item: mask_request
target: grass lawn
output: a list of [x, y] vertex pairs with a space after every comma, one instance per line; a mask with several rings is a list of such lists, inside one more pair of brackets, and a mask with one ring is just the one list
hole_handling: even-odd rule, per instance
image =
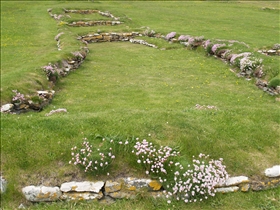
[[[132, 201], [118, 201], [112, 205], [105, 207], [96, 203], [36, 204], [32, 205], [25, 201], [20, 189], [27, 185], [58, 185], [69, 180], [94, 180], [95, 177], [68, 163], [71, 158], [71, 148], [75, 145], [79, 146], [85, 136], [94, 144], [99, 142], [96, 136], [125, 140], [138, 137], [163, 146], [168, 145], [181, 151], [182, 160], [189, 161], [194, 154], [205, 153], [216, 159], [222, 157], [230, 175], [262, 176], [265, 169], [279, 163], [279, 104], [274, 97], [261, 91], [250, 81], [238, 77], [230, 71], [231, 66], [213, 57], [209, 57], [201, 49], [189, 50], [178, 44], [150, 38], [144, 38], [149, 42], [167, 50], [156, 49], [127, 42], [97, 43], [87, 45], [90, 52], [80, 68], [59, 81], [55, 88], [56, 94], [53, 102], [40, 113], [32, 112], [19, 115], [1, 114], [1, 171], [9, 183], [7, 192], [1, 196], [1, 209], [15, 209], [22, 203], [32, 209], [172, 209], [280, 209], [279, 189], [257, 192], [220, 195], [203, 202], [194, 204], [174, 203], [168, 205], [166, 201], [154, 200], [143, 195]], [[237, 44], [236, 50], [252, 52], [264, 60], [265, 78], [279, 77], [279, 57], [269, 57], [257, 54], [257, 49], [268, 48], [279, 42], [279, 3], [263, 1], [259, 2], [203, 2], [199, 1], [183, 2], [136, 2], [132, 1], [98, 2], [83, 1], [79, 2], [23, 2], [1, 1], [1, 105], [10, 102], [15, 88], [26, 95], [37, 90], [48, 89], [48, 83], [41, 67], [49, 63], [59, 61], [71, 52], [78, 50], [81, 45], [75, 37], [92, 32], [120, 32], [141, 31], [143, 26], [149, 27], [159, 33], [166, 34], [172, 31], [212, 39], [236, 40], [248, 44], [249, 48]], [[53, 13], [63, 13], [63, 8], [72, 9], [96, 9], [110, 12], [124, 23], [117, 26], [105, 26], [79, 28], [63, 25], [51, 18], [47, 12], [47, 8], [53, 8]], [[123, 174], [143, 177], [145, 172], [140, 170], [129, 151], [124, 151], [112, 165], [110, 178]], [[103, 16], [70, 14], [72, 20], [97, 18], [107, 20]], [[56, 108], [66, 108], [69, 113], [61, 113], [46, 117], [45, 114]], [[61, 36], [62, 50], [58, 51], [54, 37], [60, 32], [66, 33]], [[195, 108], [195, 104], [216, 106], [218, 109], [199, 110]]]

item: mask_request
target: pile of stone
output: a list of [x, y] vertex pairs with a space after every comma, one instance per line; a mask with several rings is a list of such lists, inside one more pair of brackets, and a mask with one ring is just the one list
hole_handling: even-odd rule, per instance
[[[1, 107], [1, 112], [4, 113], [8, 113], [17, 114], [24, 113], [30, 111], [40, 111], [46, 106], [51, 103], [52, 100], [54, 96], [55, 91], [51, 90], [47, 91], [36, 91], [38, 92], [34, 95], [30, 96], [26, 96], [26, 100], [23, 101], [19, 103], [10, 103], [6, 104]], [[36, 100], [33, 99], [36, 98]]]
[[108, 25], [106, 26], [110, 25], [108, 26], [118, 25], [122, 23], [123, 22], [117, 21], [85, 21], [87, 22], [82, 21], [78, 21], [76, 22], [68, 23], [68, 26], [81, 27], [93, 26]]
[[258, 52], [263, 54], [271, 56], [275, 55], [280, 56], [280, 44], [273, 44], [275, 45], [271, 48], [273, 49], [267, 49], [269, 50], [264, 49], [262, 50], [258, 50]]
[[74, 13], [83, 14], [87, 14], [98, 13], [103, 16], [109, 17], [115, 20], [120, 20], [118, 19], [120, 18], [116, 17], [109, 12], [108, 11], [104, 12], [97, 10], [70, 10], [64, 9], [64, 12], [67, 13]]
[[136, 44], [140, 44], [155, 48], [159, 48], [155, 45], [153, 44], [151, 44], [143, 40], [135, 39], [130, 39], [129, 41], [132, 43]]
[[90, 34], [83, 36], [79, 36], [77, 39], [87, 43], [98, 42], [105, 42], [122, 41], [128, 41], [136, 36], [140, 36], [140, 34], [139, 32], [123, 33], [118, 33], [112, 32], [110, 33], [100, 33]]
[[270, 87], [268, 86], [268, 82], [264, 80], [258, 79], [255, 84], [256, 84], [257, 87], [261, 89], [265, 92], [269, 94], [270, 95], [274, 96], [275, 95], [279, 95], [280, 93], [280, 86], [278, 86], [274, 88], [275, 87]]

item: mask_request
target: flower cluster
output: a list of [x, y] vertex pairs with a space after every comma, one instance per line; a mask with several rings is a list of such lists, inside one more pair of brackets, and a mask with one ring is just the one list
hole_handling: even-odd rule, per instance
[[174, 151], [173, 149], [167, 146], [163, 147], [162, 145], [158, 150], [150, 141], [150, 143], [146, 140], [145, 139], [141, 142], [136, 142], [135, 146], [134, 144], [135, 152], [133, 149], [132, 153], [136, 153], [135, 154], [138, 158], [137, 163], [143, 165], [146, 171], [146, 174], [150, 174], [150, 173], [154, 174], [158, 174], [162, 173], [166, 174], [167, 172], [166, 166], [170, 165], [171, 164], [166, 161], [170, 159], [170, 157], [175, 157], [179, 155], [179, 152]]
[[16, 90], [13, 90], [11, 91], [15, 93], [15, 96], [13, 96], [12, 101], [16, 103], [19, 102], [17, 103], [22, 103], [26, 100], [24, 94], [22, 94]]
[[249, 57], [242, 57], [244, 58], [240, 59], [240, 70], [244, 72], [249, 71], [252, 73], [257, 67], [261, 66], [262, 63], [262, 59], [260, 59]]
[[223, 44], [214, 44], [211, 49], [214, 54], [215, 54], [218, 49], [227, 45]]
[[178, 41], [186, 41], [192, 36], [188, 35], [180, 35], [178, 39]]
[[239, 62], [236, 62], [236, 59], [242, 57], [247, 57], [251, 55], [251, 53], [249, 52], [243, 52], [245, 53], [236, 54], [232, 54], [232, 57], [230, 59], [230, 63], [233, 64], [237, 64], [235, 63], [239, 64]]
[[46, 66], [42, 67], [44, 72], [45, 72], [48, 77], [50, 77], [52, 75], [56, 74], [56, 71], [54, 66], [50, 63]]
[[[183, 200], [185, 203], [201, 201], [208, 198], [210, 196], [215, 196], [215, 188], [214, 188], [217, 184], [222, 183], [229, 177], [225, 169], [226, 168], [222, 163], [223, 159], [215, 160], [208, 160], [209, 156], [203, 155], [205, 154], [200, 154], [198, 159], [193, 158], [192, 164], [187, 165], [187, 170], [184, 170], [184, 167], [179, 163], [175, 164], [178, 169], [174, 173], [174, 180], [167, 180], [166, 191], [166, 198], [169, 199], [168, 202], [171, 203], [171, 199], [179, 200]], [[161, 182], [164, 182], [165, 180], [160, 179]]]
[[146, 174], [158, 179], [159, 181], [165, 189], [164, 193], [170, 204], [173, 199], [178, 200], [182, 200], [187, 203], [201, 201], [211, 196], [215, 196], [215, 186], [225, 181], [228, 177], [225, 167], [221, 158], [218, 160], [209, 160], [209, 157], [201, 153], [197, 159], [193, 156], [192, 162], [181, 164], [179, 160], [180, 153], [168, 146], [157, 146], [145, 139], [141, 141], [137, 138], [135, 143], [132, 147], [128, 140], [124, 141], [116, 141], [103, 138], [98, 147], [94, 148], [85, 137], [82, 148], [73, 147], [71, 152], [72, 158], [69, 164], [79, 165], [83, 167], [85, 172], [91, 171], [99, 173], [105, 170], [112, 162], [115, 158], [116, 153], [118, 149], [118, 154], [122, 154], [132, 150], [136, 162], [142, 166], [146, 172]]
[[[111, 163], [115, 158], [115, 154], [114, 156], [111, 146], [108, 151], [102, 151], [102, 145], [96, 148], [93, 147], [86, 138], [84, 138], [84, 142], [82, 144], [82, 148], [78, 149], [76, 146], [70, 149], [72, 150], [71, 154], [72, 158], [69, 162], [69, 164], [79, 165], [83, 168], [85, 172], [90, 171], [95, 171], [98, 173], [105, 170]], [[95, 154], [94, 148], [96, 152]], [[102, 140], [105, 141], [105, 139]], [[110, 141], [113, 142], [113, 140]]]
[[210, 196], [215, 196], [215, 190], [214, 188], [217, 184], [222, 183], [229, 177], [225, 169], [226, 168], [222, 163], [223, 159], [215, 160], [208, 160], [209, 156], [200, 153], [198, 160], [193, 157], [192, 163], [184, 166], [176, 159], [180, 153], [175, 151], [169, 147], [160, 147], [158, 150], [152, 143], [145, 140], [145, 139], [141, 142], [136, 142], [134, 148], [137, 149], [132, 151], [137, 157], [137, 163], [145, 167], [146, 173], [157, 177], [164, 187], [166, 196], [170, 204], [172, 199], [178, 200], [182, 200], [187, 203], [201, 201], [208, 198]]
[[73, 55], [78, 59], [82, 59], [85, 57], [80, 53], [82, 52], [77, 51], [76, 52], [72, 52], [72, 56]]
[[170, 32], [170, 33], [166, 35], [165, 39], [168, 40], [170, 40], [176, 36], [176, 32]]
[[148, 27], [147, 27], [145, 31], [143, 33], [145, 36], [152, 37], [154, 36], [156, 32]]

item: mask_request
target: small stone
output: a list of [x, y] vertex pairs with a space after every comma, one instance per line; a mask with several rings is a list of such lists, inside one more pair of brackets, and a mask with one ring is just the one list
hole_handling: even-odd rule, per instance
[[13, 104], [6, 104], [2, 106], [1, 107], [1, 112], [7, 112], [11, 110], [14, 106]]
[[1, 175], [0, 178], [0, 189], [1, 193], [5, 193], [7, 186], [7, 182]]
[[104, 185], [104, 183], [103, 181], [99, 181], [95, 182], [83, 181], [85, 182], [70, 182], [64, 183], [61, 185], [60, 190], [63, 192], [68, 192], [72, 191], [77, 192], [92, 192], [99, 193], [101, 189]]
[[250, 184], [248, 183], [244, 183], [246, 184], [242, 184], [240, 185], [241, 189], [239, 189], [243, 192], [248, 192], [250, 188]]
[[105, 194], [107, 194], [113, 192], [120, 191], [121, 189], [121, 183], [117, 182], [110, 181], [106, 181], [105, 186]]
[[268, 177], [276, 177], [280, 176], [280, 165], [276, 165], [271, 168], [266, 169], [265, 171], [265, 175]]
[[151, 187], [153, 191], [157, 191], [161, 189], [162, 185], [157, 181], [155, 180], [151, 180], [150, 184], [149, 182], [149, 187]]
[[239, 187], [235, 186], [231, 187], [218, 188], [214, 189], [217, 191], [215, 192], [222, 193], [237, 192], [239, 189]]
[[23, 188], [22, 191], [28, 201], [34, 202], [49, 201], [55, 201], [59, 199], [62, 193], [61, 192], [58, 187], [51, 187], [39, 186], [35, 186], [31, 185], [33, 186], [28, 186]]
[[22, 204], [20, 204], [18, 208], [19, 209], [25, 209], [25, 206]]

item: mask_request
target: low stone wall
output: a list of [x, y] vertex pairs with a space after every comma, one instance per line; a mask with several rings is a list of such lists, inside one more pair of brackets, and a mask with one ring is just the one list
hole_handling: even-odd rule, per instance
[[[63, 183], [59, 186], [35, 186], [33, 185], [24, 187], [22, 190], [23, 194], [28, 201], [35, 202], [41, 202], [56, 201], [60, 200], [65, 201], [72, 200], [76, 201], [85, 200], [96, 200], [102, 202], [112, 202], [117, 199], [133, 199], [138, 195], [136, 194], [144, 193], [149, 196], [156, 198], [166, 198], [167, 193], [159, 181], [150, 179], [141, 179], [130, 177], [120, 178], [116, 180], [98, 181], [91, 181], [75, 182], [75, 181]], [[259, 191], [274, 188], [280, 186], [280, 165], [266, 169], [265, 172], [266, 177], [261, 180], [251, 180], [245, 176], [230, 177], [223, 183], [216, 185], [215, 190], [218, 193], [242, 192]]]
[[128, 41], [133, 38], [137, 36], [141, 36], [143, 35], [138, 32], [124, 33], [118, 33], [113, 32], [109, 33], [100, 33], [90, 34], [82, 36], [79, 36], [77, 39], [87, 43], [100, 42], [105, 42], [122, 41]]
[[103, 25], [112, 26], [121, 24], [123, 22], [117, 21], [85, 21], [87, 22], [83, 21], [79, 21], [70, 23], [67, 24], [68, 26], [81, 27], [98, 26]]

